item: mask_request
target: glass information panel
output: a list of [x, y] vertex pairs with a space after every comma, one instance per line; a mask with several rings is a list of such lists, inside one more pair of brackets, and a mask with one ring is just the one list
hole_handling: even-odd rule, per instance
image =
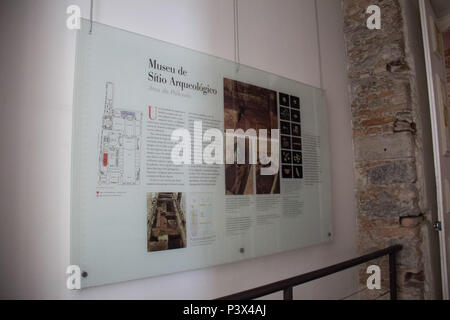
[[84, 20], [77, 36], [73, 136], [71, 216], [71, 264], [79, 265], [86, 275], [82, 280], [82, 288], [227, 263], [299, 248], [331, 240], [331, 205], [328, 133], [324, 94], [322, 90], [260, 70], [98, 23], [93, 23], [93, 33], [89, 34], [89, 21]]

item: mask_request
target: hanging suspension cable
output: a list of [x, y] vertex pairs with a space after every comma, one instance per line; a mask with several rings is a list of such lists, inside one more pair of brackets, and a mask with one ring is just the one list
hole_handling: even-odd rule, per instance
[[238, 0], [234, 0], [234, 43], [234, 52], [234, 59], [237, 64], [237, 71], [239, 71], [240, 64], [239, 45], [239, 23], [238, 4]]
[[314, 1], [315, 13], [316, 24], [317, 36], [318, 58], [319, 58], [319, 73], [320, 87], [322, 90], [324, 86], [323, 83], [323, 76], [322, 61], [321, 46], [320, 37], [319, 22], [319, 18], [318, 9], [317, 0]]
[[92, 34], [93, 22], [93, 1], [95, 0], [90, 0], [90, 27], [89, 34]]

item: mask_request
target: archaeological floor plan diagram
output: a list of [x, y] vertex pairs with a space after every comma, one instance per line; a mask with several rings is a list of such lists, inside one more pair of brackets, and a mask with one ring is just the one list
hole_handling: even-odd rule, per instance
[[101, 129], [100, 142], [99, 165], [99, 174], [98, 181], [100, 185], [133, 185], [140, 184], [141, 164], [141, 143], [142, 121], [142, 113], [124, 109], [114, 108], [113, 104], [114, 86], [113, 82], [107, 82], [105, 90], [105, 103]]

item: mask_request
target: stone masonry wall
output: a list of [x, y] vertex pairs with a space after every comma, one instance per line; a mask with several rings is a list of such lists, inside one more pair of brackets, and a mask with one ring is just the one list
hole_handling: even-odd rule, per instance
[[446, 47], [445, 54], [445, 60], [447, 75], [447, 87], [449, 102], [450, 100], [450, 49], [447, 49]]
[[[418, 144], [422, 143], [416, 117], [417, 105], [415, 75], [408, 56], [407, 44], [401, 5], [398, 0], [343, 0], [345, 41], [347, 50], [349, 85], [351, 104], [354, 151], [359, 245], [359, 253], [365, 253], [394, 244], [403, 244], [403, 249], [398, 258], [398, 279], [399, 299], [425, 299], [426, 283], [424, 267], [424, 236], [422, 230], [425, 219], [422, 197], [420, 176], [417, 166], [421, 164], [417, 156]], [[367, 15], [366, 8], [372, 4], [376, 4], [381, 8], [382, 18], [382, 30], [369, 30], [366, 26]], [[374, 262], [380, 264], [382, 271], [382, 286], [388, 288], [388, 269], [387, 258]], [[361, 268], [360, 276], [361, 284], [365, 284], [367, 277], [365, 268]]]

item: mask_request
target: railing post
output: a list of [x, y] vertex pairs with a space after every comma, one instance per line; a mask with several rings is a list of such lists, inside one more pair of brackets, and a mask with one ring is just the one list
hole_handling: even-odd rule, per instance
[[396, 260], [396, 251], [389, 253], [389, 273], [390, 293], [390, 299], [393, 300], [397, 300], [397, 279]]
[[292, 286], [285, 288], [283, 291], [283, 299], [286, 300], [293, 300], [293, 287]]

